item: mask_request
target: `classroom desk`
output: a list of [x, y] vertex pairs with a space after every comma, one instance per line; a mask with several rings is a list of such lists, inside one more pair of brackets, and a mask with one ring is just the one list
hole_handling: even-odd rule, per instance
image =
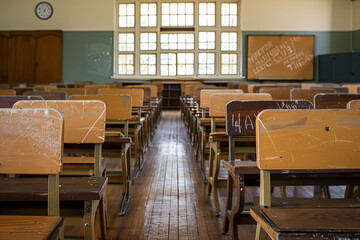
[[272, 239], [284, 239], [288, 240], [292, 239], [296, 240], [307, 239], [320, 239], [324, 240], [341, 239], [360, 239], [360, 208], [328, 208], [290, 209], [276, 208], [260, 209], [258, 206], [251, 209], [251, 215], [264, 229]]
[[60, 239], [63, 234], [64, 221], [61, 217], [57, 216], [28, 216], [6, 215], [0, 215], [0, 239], [10, 239], [14, 240], [17, 239], [21, 240], [44, 239], [50, 239], [55, 240]]

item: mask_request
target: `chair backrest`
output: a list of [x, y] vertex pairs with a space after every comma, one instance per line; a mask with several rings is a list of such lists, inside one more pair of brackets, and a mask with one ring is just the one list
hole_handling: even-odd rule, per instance
[[267, 93], [271, 95], [273, 100], [290, 100], [290, 92], [293, 87], [286, 87], [278, 86], [276, 87], [263, 87], [258, 91], [261, 93]]
[[336, 110], [265, 110], [258, 114], [256, 121], [257, 161], [258, 168], [262, 170], [307, 170], [312, 169], [319, 170], [360, 169], [360, 136], [360, 110], [348, 110], [338, 109]]
[[0, 84], [0, 89], [10, 89], [10, 85], [8, 84]]
[[23, 100], [44, 100], [43, 97], [39, 96], [0, 96], [0, 108], [12, 108], [14, 104], [18, 101]]
[[31, 96], [42, 96], [44, 100], [66, 100], [67, 98], [67, 93], [64, 91], [53, 92], [51, 91], [26, 91], [22, 94], [24, 95]]
[[151, 98], [157, 98], [158, 96], [158, 86], [155, 84], [141, 84], [136, 86], [141, 87], [149, 87], [151, 90]]
[[103, 143], [105, 138], [105, 104], [100, 101], [73, 101], [67, 100], [63, 101], [59, 100], [42, 100], [38, 101], [20, 101], [14, 104], [13, 108], [54, 108], [59, 110], [63, 114], [65, 123], [64, 138], [64, 143]]
[[184, 97], [185, 95], [185, 87], [188, 85], [195, 85], [193, 84], [197, 85], [202, 84], [201, 82], [197, 81], [192, 81], [190, 82], [186, 81], [188, 82], [182, 82], [180, 86], [181, 92]]
[[86, 90], [87, 94], [96, 94], [98, 93], [98, 89], [107, 88], [111, 87], [107, 84], [88, 84], [90, 85], [85, 85], [84, 87]]
[[58, 110], [52, 109], [14, 109], [9, 108], [5, 109], [0, 109], [0, 161], [1, 165], [0, 170], [0, 174], [25, 174], [48, 175], [48, 215], [54, 215], [58, 216], [60, 214], [59, 201], [59, 174], [62, 170], [63, 144], [64, 119], [62, 115]]
[[360, 92], [358, 92], [358, 87], [360, 87], [360, 84], [343, 84], [340, 86], [348, 88], [348, 92], [352, 94], [356, 94]]
[[347, 105], [347, 109], [360, 109], [360, 100], [352, 100], [348, 102]]
[[206, 85], [204, 84], [187, 84], [185, 85], [184, 86], [184, 96], [187, 97], [194, 97], [191, 94], [191, 89], [195, 87], [206, 87]]
[[73, 100], [99, 100], [105, 103], [106, 107], [106, 119], [107, 121], [112, 120], [124, 120], [129, 119], [131, 118], [132, 106], [132, 100], [130, 95], [119, 94], [115, 95], [104, 95], [98, 94], [96, 95], [73, 95], [68, 99]]
[[16, 91], [16, 95], [24, 95], [22, 94], [26, 91], [34, 91], [35, 89], [31, 87], [13, 87], [12, 89]]
[[138, 108], [139, 107], [143, 107], [144, 97], [144, 90], [142, 89], [132, 89], [114, 88], [110, 88], [108, 89], [99, 89], [97, 94], [121, 94], [130, 95], [132, 99], [132, 107]]
[[16, 91], [12, 89], [0, 89], [0, 95], [16, 95]]
[[235, 100], [272, 100], [271, 96], [270, 94], [250, 93], [239, 94], [237, 93], [214, 93], [210, 95], [210, 105], [209, 109], [210, 111], [209, 113], [210, 117], [225, 117], [225, 111], [226, 107], [225, 107], [228, 102]]
[[56, 92], [60, 92], [58, 91], [66, 92], [67, 94], [67, 96], [68, 100], [70, 96], [73, 95], [86, 95], [87, 93], [85, 88], [67, 88], [63, 89], [53, 89], [49, 91]]
[[143, 99], [143, 103], [149, 103], [151, 98], [151, 88], [149, 87], [144, 87], [133, 85], [129, 86], [126, 86], [122, 88], [131, 89], [142, 89], [144, 92]]
[[242, 94], [243, 92], [243, 90], [239, 89], [202, 89], [200, 92], [200, 107], [204, 109], [210, 107], [210, 95], [214, 93], [231, 93]]
[[303, 89], [295, 88], [291, 90], [290, 95], [291, 96], [291, 100], [307, 100], [313, 103], [314, 103], [314, 96], [319, 93], [335, 93], [335, 90], [333, 89]]
[[59, 174], [62, 168], [61, 162], [63, 150], [63, 140], [62, 142], [64, 119], [60, 112], [54, 109], [16, 109], [8, 108], [6, 109], [0, 109], [0, 153], [0, 161], [1, 165], [0, 170], [0, 174]]
[[243, 101], [236, 100], [229, 102], [226, 106], [226, 132], [230, 137], [237, 136], [255, 136], [255, 124], [257, 115], [262, 111], [266, 109], [313, 109], [313, 105], [309, 101], [305, 100], [298, 100], [294, 101], [286, 100], [269, 100], [247, 101]]
[[346, 108], [348, 102], [355, 99], [360, 99], [360, 94], [356, 94], [336, 93], [331, 93], [327, 94], [321, 93], [320, 94], [316, 94], [314, 98], [314, 105], [316, 109], [331, 109]]

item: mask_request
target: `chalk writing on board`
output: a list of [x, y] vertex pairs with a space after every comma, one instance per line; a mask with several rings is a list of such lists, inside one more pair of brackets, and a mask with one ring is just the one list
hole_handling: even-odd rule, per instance
[[248, 59], [248, 64], [252, 65], [252, 70], [255, 75], [260, 73], [270, 68], [275, 65], [281, 64], [285, 66], [288, 70], [293, 71], [300, 69], [313, 60], [313, 55], [306, 54], [304, 51], [298, 50], [296, 48], [296, 42], [301, 40], [301, 36], [295, 36], [284, 41], [278, 44], [276, 44], [271, 40], [268, 41], [250, 55]]

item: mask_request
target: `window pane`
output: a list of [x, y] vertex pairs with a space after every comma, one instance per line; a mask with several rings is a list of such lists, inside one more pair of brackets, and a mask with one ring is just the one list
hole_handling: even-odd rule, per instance
[[140, 36], [140, 50], [156, 50], [156, 33], [141, 33]]
[[130, 75], [134, 74], [134, 55], [132, 54], [119, 54], [118, 57], [118, 73], [121, 75]]
[[223, 26], [227, 26], [236, 27], [237, 25], [237, 3], [222, 3], [221, 6], [221, 25]]
[[177, 56], [177, 69], [178, 75], [193, 75], [194, 73], [194, 54], [192, 53], [178, 53]]
[[156, 73], [156, 55], [154, 54], [140, 54], [140, 74], [143, 75], [155, 75]]
[[215, 26], [215, 4], [213, 3], [200, 3], [199, 6], [199, 26]]
[[160, 75], [165, 76], [175, 76], [176, 74], [176, 54], [170, 53], [161, 53], [160, 56]]
[[118, 36], [118, 51], [134, 51], [134, 33], [119, 33]]
[[237, 33], [235, 32], [222, 32], [221, 35], [221, 50], [224, 51], [236, 51], [237, 49]]
[[194, 22], [193, 3], [162, 3], [162, 14], [161, 18], [162, 26], [193, 26]]
[[230, 74], [237, 74], [237, 54], [221, 54], [221, 74], [227, 75]]
[[141, 27], [149, 27], [156, 26], [156, 3], [142, 3], [141, 6]]
[[119, 27], [134, 27], [135, 17], [135, 4], [119, 4]]
[[214, 74], [215, 63], [214, 62], [215, 54], [213, 53], [199, 53], [199, 68], [198, 73], [202, 75], [207, 75]]
[[215, 49], [215, 32], [199, 32], [199, 49]]

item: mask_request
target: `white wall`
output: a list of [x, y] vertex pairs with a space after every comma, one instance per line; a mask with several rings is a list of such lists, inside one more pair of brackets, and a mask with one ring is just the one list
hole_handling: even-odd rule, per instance
[[349, 0], [242, 0], [242, 12], [243, 16], [242, 21], [242, 30], [247, 31], [348, 31], [352, 30], [352, 2]]
[[104, 31], [113, 30], [114, 4], [114, 0], [48, 0], [54, 8], [54, 15], [49, 19], [44, 21], [37, 18], [35, 14], [35, 5], [42, 0], [0, 0], [0, 30], [31, 30], [56, 29], [68, 31], [83, 30], [100, 30]]
[[353, 2], [353, 10], [352, 8], [353, 12], [352, 11], [353, 18], [353, 30], [360, 30], [360, 0], [358, 0]]

